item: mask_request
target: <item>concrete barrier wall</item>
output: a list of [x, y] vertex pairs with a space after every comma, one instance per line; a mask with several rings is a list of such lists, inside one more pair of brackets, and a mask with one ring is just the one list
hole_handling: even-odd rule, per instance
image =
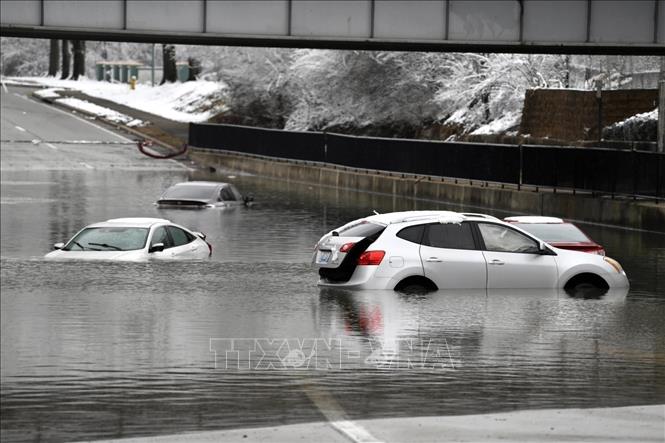
[[528, 214], [557, 216], [569, 219], [660, 232], [665, 232], [665, 203], [661, 203], [593, 197], [588, 195], [565, 193], [537, 192], [533, 189], [523, 190], [497, 185], [486, 187], [480, 183], [462, 182], [447, 179], [363, 170], [297, 161], [253, 156], [226, 151], [193, 148], [189, 151], [192, 159], [208, 166], [220, 167], [290, 181], [393, 195], [397, 198], [417, 198], [505, 211], [517, 214]]
[[[526, 91], [520, 133], [529, 134], [533, 137], [547, 137], [566, 141], [585, 140], [598, 140], [598, 102], [595, 91], [537, 89]], [[602, 91], [602, 127], [608, 126], [638, 113], [649, 112], [657, 107], [658, 95], [658, 89], [639, 89], [635, 90], [620, 90]]]

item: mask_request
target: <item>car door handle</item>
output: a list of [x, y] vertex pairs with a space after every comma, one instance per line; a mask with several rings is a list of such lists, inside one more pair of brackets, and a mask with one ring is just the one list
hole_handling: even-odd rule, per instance
[[505, 263], [504, 261], [496, 259], [494, 259], [489, 262], [490, 265], [504, 265]]
[[443, 260], [437, 257], [430, 257], [425, 260], [427, 262], [442, 262]]

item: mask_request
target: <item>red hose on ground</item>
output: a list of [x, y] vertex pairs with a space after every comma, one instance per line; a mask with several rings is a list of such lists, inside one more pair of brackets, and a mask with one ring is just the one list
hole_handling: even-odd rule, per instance
[[163, 155], [154, 153], [156, 151], [149, 152], [145, 149], [153, 145], [153, 141], [144, 139], [137, 141], [137, 146], [139, 151], [145, 155], [152, 158], [157, 159], [168, 159], [176, 157], [185, 154], [188, 150], [188, 144], [184, 143], [181, 151], [167, 154]]

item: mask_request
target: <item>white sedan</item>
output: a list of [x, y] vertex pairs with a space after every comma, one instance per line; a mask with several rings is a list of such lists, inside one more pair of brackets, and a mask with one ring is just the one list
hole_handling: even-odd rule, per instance
[[317, 244], [312, 261], [319, 272], [321, 286], [364, 289], [387, 289], [404, 290], [419, 288], [431, 290], [444, 289], [562, 288], [574, 291], [593, 289], [604, 291], [610, 288], [627, 288], [629, 284], [625, 272], [617, 261], [606, 257], [552, 247], [536, 237], [514, 226], [487, 215], [458, 213], [447, 211], [409, 211], [374, 215], [351, 222], [324, 235]]
[[155, 218], [118, 218], [90, 225], [85, 227], [66, 243], [58, 243], [54, 245], [55, 250], [45, 255], [46, 259], [81, 259], [102, 260], [145, 261], [151, 259], [200, 259], [208, 257], [212, 254], [212, 247], [205, 239], [205, 235], [200, 233], [191, 231], [168, 220]]

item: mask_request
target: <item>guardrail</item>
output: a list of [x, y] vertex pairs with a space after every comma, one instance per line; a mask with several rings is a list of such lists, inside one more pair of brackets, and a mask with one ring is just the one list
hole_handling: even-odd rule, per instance
[[189, 130], [189, 144], [196, 147], [225, 150], [264, 156], [326, 163], [364, 169], [369, 169], [521, 185], [585, 191], [604, 194], [654, 198], [659, 201], [665, 198], [665, 154], [647, 151], [526, 145], [513, 145], [360, 137], [321, 132], [299, 132], [220, 124], [191, 124]]

